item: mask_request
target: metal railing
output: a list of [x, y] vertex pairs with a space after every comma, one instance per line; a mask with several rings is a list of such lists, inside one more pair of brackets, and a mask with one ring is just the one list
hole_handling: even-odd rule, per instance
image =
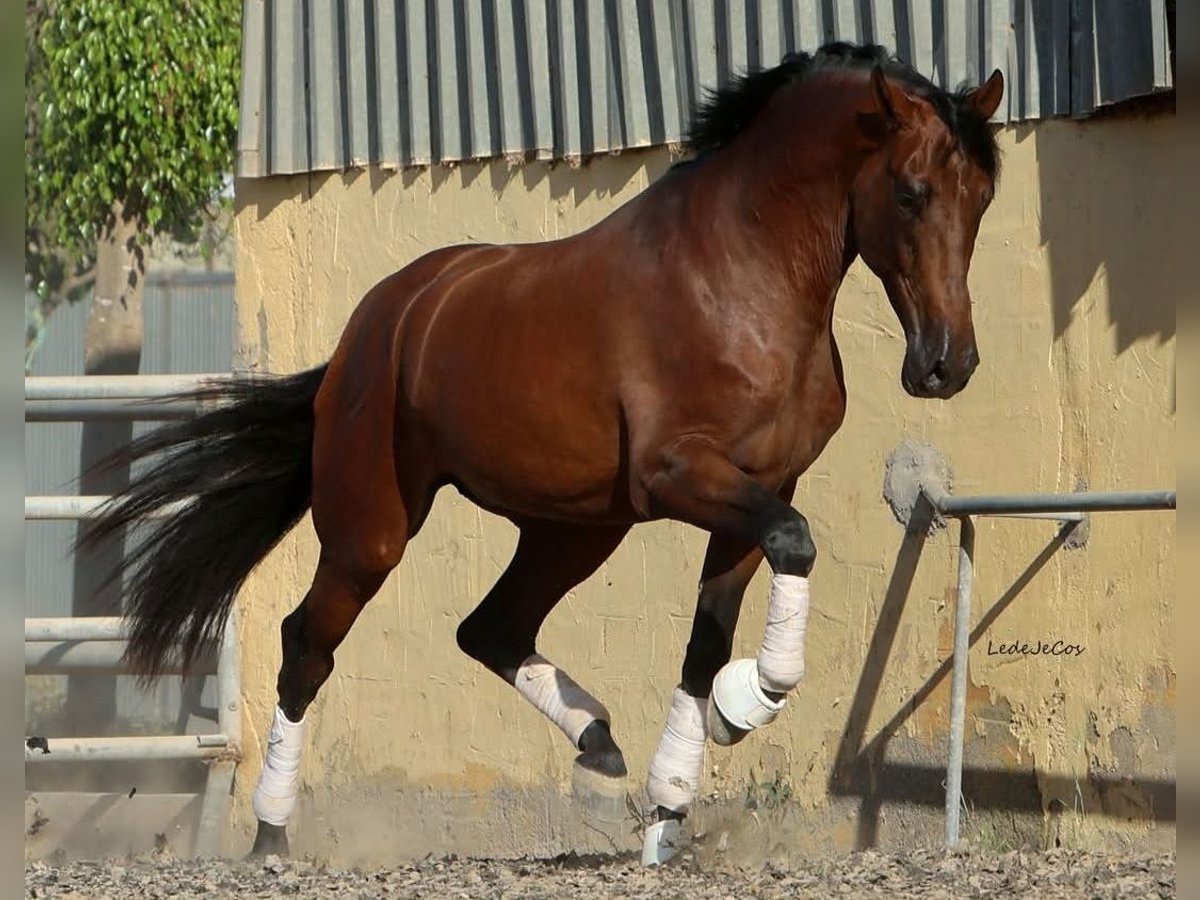
[[[225, 627], [220, 645], [200, 658], [190, 674], [216, 676], [217, 734], [45, 738], [26, 743], [25, 762], [114, 762], [156, 760], [193, 760], [206, 762], [208, 767], [194, 849], [198, 856], [217, 856], [241, 746], [240, 673], [235, 619], [231, 616]], [[155, 420], [193, 416], [201, 409], [195, 402], [160, 400], [198, 387], [203, 382], [228, 379], [228, 375], [191, 375], [183, 376], [119, 376], [31, 377], [25, 378], [25, 421]], [[26, 618], [25, 623], [25, 671], [27, 675], [102, 674], [129, 674], [123, 660], [128, 634], [128, 621], [119, 617], [75, 618]], [[26, 496], [25, 520], [91, 520], [109, 498], [104, 496]], [[158, 513], [157, 517], [170, 517], [182, 507], [179, 503]], [[179, 674], [178, 662], [168, 664], [167, 673]]]
[[954, 849], [959, 843], [969, 646], [972, 590], [974, 578], [975, 516], [1001, 516], [1049, 519], [1061, 522], [1064, 539], [1081, 524], [1085, 513], [1144, 510], [1172, 510], [1176, 508], [1176, 491], [1079, 492], [1064, 494], [1030, 494], [954, 496], [935, 486], [921, 485], [921, 493], [937, 513], [960, 521], [956, 604], [955, 609], [949, 745], [946, 780], [946, 845]]
[[192, 417], [203, 410], [203, 403], [190, 399], [181, 399], [178, 395], [199, 387], [201, 382], [228, 381], [231, 375], [148, 375], [144, 376], [51, 376], [29, 377], [25, 378], [25, 422], [50, 422], [112, 420], [159, 421]]

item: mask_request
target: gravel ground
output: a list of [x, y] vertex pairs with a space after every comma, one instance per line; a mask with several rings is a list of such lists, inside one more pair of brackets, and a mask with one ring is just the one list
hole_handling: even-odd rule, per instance
[[261, 862], [183, 861], [163, 856], [104, 862], [28, 863], [25, 870], [26, 898], [90, 898], [264, 898], [268, 897], [359, 898], [477, 898], [523, 900], [530, 898], [717, 898], [916, 898], [1034, 897], [1054, 898], [1175, 898], [1175, 855], [1126, 857], [1067, 851], [945, 855], [940, 850], [896, 855], [868, 852], [801, 866], [765, 866], [755, 870], [703, 869], [684, 860], [651, 872], [642, 868], [636, 859], [569, 857], [545, 861], [507, 861], [464, 859], [430, 860], [378, 870], [336, 870], [316, 863], [269, 858]]

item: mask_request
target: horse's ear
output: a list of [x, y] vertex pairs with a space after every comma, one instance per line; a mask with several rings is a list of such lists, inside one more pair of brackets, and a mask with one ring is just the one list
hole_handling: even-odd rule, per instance
[[996, 69], [984, 84], [967, 94], [967, 100], [983, 119], [990, 119], [997, 109], [1003, 96], [1004, 86], [1004, 77], [1000, 70]]
[[892, 129], [900, 128], [914, 116], [916, 109], [916, 102], [903, 88], [887, 79], [881, 66], [877, 65], [872, 68], [871, 77], [873, 92], [881, 115]]

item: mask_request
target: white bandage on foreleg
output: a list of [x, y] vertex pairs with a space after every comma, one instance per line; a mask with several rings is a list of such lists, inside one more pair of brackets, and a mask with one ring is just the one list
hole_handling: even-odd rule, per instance
[[764, 690], [780, 693], [788, 693], [801, 681], [805, 668], [804, 657], [805, 639], [809, 609], [809, 583], [807, 577], [774, 573], [771, 582], [766, 627], [762, 644], [757, 657], [760, 682]]
[[276, 707], [268, 739], [268, 747], [263, 769], [252, 802], [254, 813], [259, 820], [268, 824], [280, 826], [286, 825], [295, 804], [299, 783], [299, 769], [304, 746], [306, 724], [303, 719], [297, 723], [290, 722], [280, 708]]
[[518, 668], [514, 685], [519, 693], [562, 730], [577, 748], [583, 731], [595, 720], [610, 722], [609, 713], [603, 704], [581, 687], [563, 671], [538, 654], [531, 654]]
[[648, 795], [653, 803], [679, 813], [685, 813], [698, 792], [702, 774], [705, 743], [707, 735], [706, 722], [707, 698], [690, 697], [680, 686], [673, 691], [672, 703], [662, 735], [650, 765], [647, 786]]

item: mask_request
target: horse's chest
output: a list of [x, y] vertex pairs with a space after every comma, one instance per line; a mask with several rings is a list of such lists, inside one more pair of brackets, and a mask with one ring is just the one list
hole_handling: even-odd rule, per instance
[[797, 425], [792, 442], [792, 450], [789, 465], [790, 475], [800, 475], [816, 460], [843, 422], [846, 408], [844, 392], [837, 390], [824, 390], [817, 396], [808, 398], [808, 402], [800, 406]]
[[846, 394], [841, 365], [836, 346], [832, 342], [816, 349], [795, 384], [792, 393], [783, 405], [781, 424], [787, 431], [788, 460], [787, 465], [788, 475], [799, 476], [814, 462], [843, 423], [846, 410]]
[[798, 476], [812, 464], [842, 424], [846, 408], [845, 395], [840, 369], [832, 357], [816, 354], [816, 359], [809, 358], [803, 372], [794, 379], [777, 383], [775, 391], [748, 393], [729, 407], [733, 415], [741, 417], [743, 439], [739, 441], [734, 453], [735, 460], [741, 468], [766, 483]]

